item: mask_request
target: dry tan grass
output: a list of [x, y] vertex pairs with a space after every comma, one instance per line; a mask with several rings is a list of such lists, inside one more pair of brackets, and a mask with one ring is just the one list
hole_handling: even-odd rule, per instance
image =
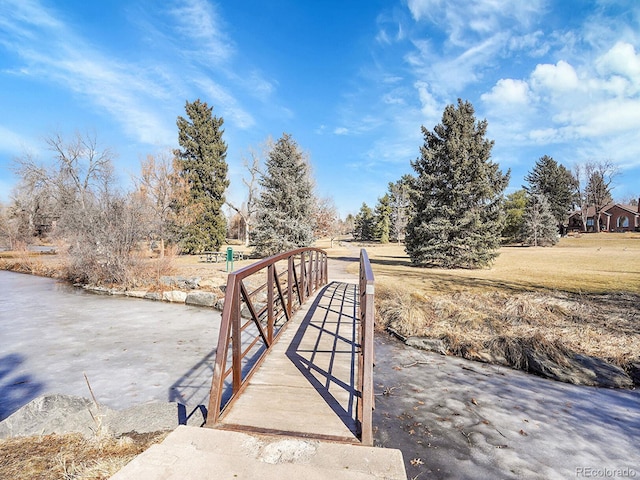
[[602, 358], [624, 366], [640, 357], [640, 326], [638, 322], [637, 297], [622, 295], [596, 298], [562, 293], [525, 293], [507, 294], [503, 292], [474, 293], [470, 292], [424, 296], [380, 284], [376, 292], [377, 319], [381, 328], [389, 328], [403, 336], [422, 336], [445, 339], [451, 353], [471, 357], [485, 350], [501, 355], [505, 342], [519, 342], [524, 345], [533, 338], [539, 346], [560, 345], [575, 352]]
[[502, 248], [500, 256], [492, 268], [481, 270], [455, 270], [414, 268], [400, 245], [371, 246], [367, 248], [376, 277], [376, 297], [377, 319], [381, 328], [389, 328], [403, 336], [422, 336], [444, 339], [450, 353], [482, 360], [484, 353], [503, 358], [514, 367], [526, 369], [524, 352], [535, 349], [561, 364], [563, 356], [569, 351], [602, 358], [623, 367], [640, 360], [640, 234], [600, 234], [565, 238], [554, 248]]
[[96, 440], [89, 440], [78, 434], [50, 435], [0, 440], [0, 478], [16, 480], [93, 480], [108, 479], [136, 456], [153, 444], [161, 442], [166, 436], [168, 432], [158, 432], [150, 434], [129, 434], [118, 439], [112, 438]]
[[481, 292], [491, 291], [522, 292], [556, 290], [577, 293], [594, 293], [598, 294], [621, 292], [640, 294], [640, 233], [603, 233], [563, 238], [558, 245], [549, 248], [535, 247], [502, 247], [499, 256], [491, 268], [474, 270], [450, 270], [412, 267], [403, 245], [394, 244], [366, 246], [378, 282], [395, 282], [399, 278], [412, 290], [426, 294], [436, 294], [466, 291]]

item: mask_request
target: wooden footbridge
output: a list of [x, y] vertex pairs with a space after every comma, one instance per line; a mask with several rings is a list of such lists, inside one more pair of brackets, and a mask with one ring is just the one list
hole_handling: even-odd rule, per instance
[[271, 257], [230, 274], [227, 283], [206, 423], [206, 428], [179, 426], [162, 444], [153, 446], [115, 475], [112, 480], [135, 479], [295, 478], [318, 479], [406, 479], [401, 451], [373, 447], [372, 411], [374, 407], [373, 376], [374, 279], [366, 251], [361, 249], [359, 282], [328, 281], [328, 261], [326, 252], [313, 248], [304, 248]]
[[226, 292], [206, 426], [223, 429], [293, 436], [372, 445], [373, 375], [373, 307], [374, 281], [366, 250], [360, 252], [360, 284], [328, 282], [328, 262], [326, 252], [308, 247], [266, 259], [229, 275]]

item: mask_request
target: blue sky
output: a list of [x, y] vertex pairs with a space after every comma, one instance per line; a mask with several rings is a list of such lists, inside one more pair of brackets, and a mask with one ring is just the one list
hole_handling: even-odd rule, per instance
[[589, 160], [610, 160], [620, 168], [613, 194], [617, 200], [640, 196], [640, 2], [633, 0], [511, 0], [339, 0], [239, 0], [216, 2], [209, 0], [107, 0], [99, 2], [52, 0], [0, 0], [0, 201], [7, 201], [15, 180], [11, 172], [12, 160], [28, 153], [45, 162], [52, 159], [42, 139], [56, 132], [70, 138], [75, 131], [96, 133], [99, 144], [117, 151], [116, 168], [124, 184], [139, 171], [140, 158], [169, 151], [177, 146], [176, 116], [184, 114], [184, 101], [205, 100], [224, 121], [231, 185], [227, 196], [237, 204], [245, 197], [243, 161], [252, 149], [259, 152], [266, 140], [289, 132], [311, 159], [319, 196], [332, 196], [341, 214], [356, 213], [363, 201], [373, 206], [391, 182], [408, 173], [422, 143], [421, 124], [431, 130], [440, 121], [444, 107], [460, 98], [473, 102], [478, 119], [488, 119], [488, 137], [495, 140], [492, 159], [513, 173], [508, 192], [518, 189], [538, 158], [548, 154], [567, 167]]

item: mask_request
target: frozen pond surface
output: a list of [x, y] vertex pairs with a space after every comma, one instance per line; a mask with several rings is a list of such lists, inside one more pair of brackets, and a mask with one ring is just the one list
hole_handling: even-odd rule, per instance
[[390, 338], [379, 336], [376, 342], [376, 363], [374, 381], [377, 396], [374, 416], [376, 445], [398, 448], [403, 452], [408, 478], [431, 479], [511, 479], [560, 480], [572, 478], [640, 478], [640, 391], [597, 388], [565, 384], [507, 368], [416, 350]]
[[113, 408], [119, 409], [150, 401], [176, 401], [189, 406], [206, 405], [208, 397], [221, 313], [211, 309], [129, 298], [96, 295], [51, 279], [0, 271], [0, 421], [37, 396], [47, 393], [58, 393], [91, 397], [84, 378], [85, 372], [99, 402]]

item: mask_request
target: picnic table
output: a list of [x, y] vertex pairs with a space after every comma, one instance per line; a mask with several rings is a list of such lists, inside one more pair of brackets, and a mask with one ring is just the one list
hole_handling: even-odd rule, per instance
[[[217, 263], [220, 261], [225, 261], [227, 257], [227, 253], [224, 251], [207, 251], [202, 253], [200, 257], [200, 261], [211, 263]], [[233, 257], [234, 261], [237, 260], [243, 260], [244, 256], [242, 252], [233, 252]]]
[[202, 252], [201, 256], [200, 257], [200, 261], [211, 263], [213, 262], [218, 263], [218, 261], [226, 259], [226, 252], [205, 251], [207, 252]]

